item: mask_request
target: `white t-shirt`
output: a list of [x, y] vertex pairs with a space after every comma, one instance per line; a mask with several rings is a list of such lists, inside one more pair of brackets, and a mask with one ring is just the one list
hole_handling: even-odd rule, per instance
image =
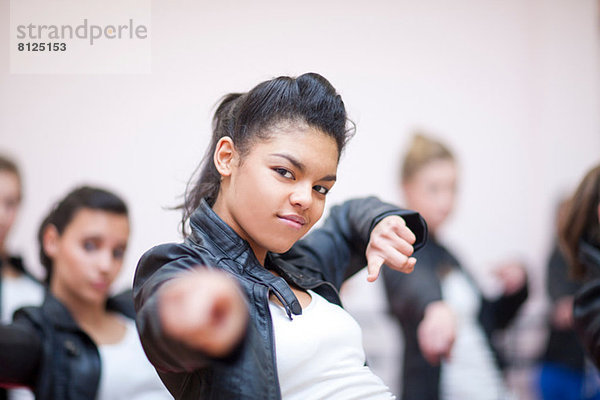
[[509, 398], [508, 393], [496, 364], [488, 342], [484, 333], [478, 322], [478, 314], [480, 306], [480, 298], [462, 271], [454, 270], [446, 275], [442, 281], [442, 297], [455, 313], [457, 318], [457, 330], [455, 342], [450, 355], [449, 360], [442, 362], [440, 390], [442, 400], [496, 400]]
[[274, 329], [277, 370], [283, 400], [314, 400], [318, 399], [339, 400], [389, 400], [395, 398], [385, 385], [365, 364], [365, 355], [362, 344], [362, 334], [358, 323], [342, 308], [329, 302], [313, 291], [308, 291], [312, 298], [311, 302], [303, 311], [302, 315], [293, 315], [293, 321], [289, 319], [283, 307], [273, 302], [269, 302]]
[[44, 289], [42, 285], [34, 281], [30, 278], [24, 275], [17, 277], [2, 277], [2, 289], [1, 287], [2, 296], [1, 300], [2, 308], [1, 321], [5, 324], [12, 322], [13, 313], [18, 309], [25, 306], [39, 306], [43, 302], [44, 296]]
[[124, 338], [118, 344], [102, 345], [98, 347], [101, 359], [102, 370], [101, 374], [97, 400], [160, 400], [173, 398], [164, 386], [154, 368], [147, 359], [144, 352], [133, 320], [123, 318], [127, 328]]

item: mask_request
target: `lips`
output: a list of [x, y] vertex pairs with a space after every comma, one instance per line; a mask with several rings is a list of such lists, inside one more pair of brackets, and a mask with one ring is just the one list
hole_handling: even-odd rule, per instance
[[294, 214], [288, 214], [286, 215], [280, 215], [279, 218], [289, 225], [295, 228], [301, 228], [306, 224], [306, 220], [302, 217], [298, 215]]
[[110, 286], [108, 282], [102, 281], [94, 281], [96, 282], [92, 282], [92, 287], [95, 289], [100, 291], [104, 291], [108, 290], [109, 286]]

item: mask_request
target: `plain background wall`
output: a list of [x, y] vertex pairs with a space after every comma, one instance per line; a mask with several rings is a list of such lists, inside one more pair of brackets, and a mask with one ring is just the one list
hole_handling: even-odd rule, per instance
[[[138, 258], [148, 248], [164, 241], [178, 241], [179, 212], [164, 210], [176, 204], [208, 141], [212, 105], [226, 92], [247, 90], [263, 80], [280, 75], [297, 75], [311, 70], [323, 74], [340, 91], [358, 130], [340, 164], [339, 180], [329, 198], [329, 205], [355, 195], [374, 194], [391, 201], [400, 201], [396, 181], [399, 157], [408, 143], [410, 130], [419, 127], [429, 130], [453, 148], [460, 161], [461, 173], [459, 205], [445, 232], [445, 241], [452, 243], [468, 266], [480, 269], [510, 255], [524, 258], [536, 275], [542, 271], [553, 233], [552, 215], [558, 198], [573, 189], [585, 171], [600, 160], [600, 14], [597, 0], [509, 0], [341, 1], [294, 2], [174, 1], [152, 3], [152, 73], [135, 75], [18, 75], [9, 73], [7, 29], [0, 36], [0, 150], [14, 156], [21, 165], [25, 185], [22, 211], [10, 239], [10, 248], [23, 253], [30, 268], [38, 269], [36, 228], [52, 203], [76, 185], [86, 182], [106, 186], [122, 194], [131, 206], [133, 232], [120, 285], [128, 284]], [[0, 0], [0, 25], [8, 27], [9, 1]]]
[[[152, 42], [152, 74], [134, 75], [9, 75], [7, 31], [0, 35], [0, 150], [15, 156], [21, 165], [25, 181], [25, 200], [10, 242], [13, 249], [23, 251], [31, 268], [37, 267], [35, 229], [52, 202], [78, 183], [88, 182], [108, 186], [125, 196], [132, 208], [133, 234], [127, 258], [127, 276], [144, 250], [159, 242], [178, 240], [178, 213], [163, 209], [176, 204], [188, 178], [201, 157], [208, 141], [211, 107], [224, 93], [249, 89], [258, 82], [279, 75], [316, 71], [327, 77], [341, 93], [358, 130], [340, 164], [338, 181], [328, 204], [354, 196], [373, 193], [392, 201], [400, 200], [395, 184], [399, 156], [406, 146], [411, 128], [425, 127], [454, 149], [462, 166], [458, 209], [446, 230], [447, 240], [455, 244], [470, 265], [486, 265], [508, 254], [520, 254], [536, 266], [544, 262], [552, 230], [551, 214], [559, 196], [572, 189], [585, 170], [600, 159], [600, 40], [598, 3], [592, 0], [426, 1], [378, 1], [288, 2], [153, 2], [150, 35]], [[0, 1], [1, 25], [8, 26], [9, 1]]]

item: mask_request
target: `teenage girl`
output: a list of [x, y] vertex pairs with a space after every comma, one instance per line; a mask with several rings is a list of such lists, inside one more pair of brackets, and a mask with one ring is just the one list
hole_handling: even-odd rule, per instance
[[491, 300], [484, 297], [475, 282], [448, 248], [443, 245], [439, 236], [440, 229], [454, 208], [458, 174], [456, 162], [452, 153], [443, 143], [421, 134], [416, 133], [402, 162], [400, 183], [408, 207], [416, 209], [425, 219], [430, 229], [428, 243], [419, 254], [419, 269], [409, 276], [384, 269], [384, 281], [391, 312], [398, 319], [404, 334], [405, 345], [402, 382], [403, 400], [493, 400], [506, 399], [509, 395], [503, 380], [498, 359], [491, 344], [491, 337], [494, 332], [507, 326], [527, 297], [526, 272], [519, 264], [505, 264], [497, 271], [503, 292], [499, 297]]
[[17, 255], [10, 253], [7, 247], [7, 238], [17, 217], [21, 202], [22, 194], [21, 176], [16, 165], [12, 160], [0, 155], [0, 287], [0, 314], [2, 322], [7, 323], [11, 321], [13, 312], [20, 307], [26, 305], [39, 305], [43, 299], [43, 289], [41, 284], [35, 279], [30, 274], [25, 268], [22, 258]]
[[[18, 254], [10, 253], [7, 244], [7, 239], [18, 215], [22, 200], [22, 184], [21, 175], [16, 163], [7, 157], [0, 155], [0, 322], [5, 323], [11, 323], [14, 311], [19, 308], [28, 305], [38, 305], [42, 303], [44, 295], [44, 287], [26, 268], [22, 258]], [[9, 392], [0, 388], [0, 400], [8, 399], [15, 400], [33, 399], [33, 394], [24, 388], [14, 389]]]
[[[595, 165], [582, 179], [569, 202], [559, 228], [559, 237], [562, 248], [569, 264], [571, 276], [584, 284], [576, 294], [574, 300], [573, 313], [574, 327], [591, 361], [596, 368], [600, 368], [600, 165]], [[597, 370], [593, 368], [587, 368], [587, 376], [581, 376], [574, 377], [583, 385], [581, 393], [576, 393], [583, 399], [600, 399], [600, 387]]]
[[13, 324], [0, 326], [0, 384], [7, 386], [27, 386], [32, 388], [38, 400], [62, 399], [66, 400], [165, 399], [172, 398], [145, 357], [135, 327], [130, 291], [124, 296], [108, 298], [111, 284], [121, 269], [129, 235], [128, 211], [124, 202], [114, 194], [98, 188], [80, 187], [70, 193], [56, 205], [40, 226], [39, 233], [41, 263], [46, 268], [48, 289], [43, 305], [36, 307], [26, 307], [16, 311]]
[[371, 281], [375, 280], [383, 263], [402, 272], [411, 272], [417, 260], [410, 255], [423, 244], [426, 228], [420, 215], [382, 203], [374, 198], [350, 201], [333, 208], [322, 226], [299, 241], [322, 216], [327, 195], [336, 181], [338, 160], [349, 135], [346, 112], [341, 97], [326, 79], [310, 72], [296, 78], [281, 77], [261, 83], [248, 92], [226, 95], [220, 103], [213, 118], [213, 137], [197, 181], [189, 190], [185, 200], [183, 220], [189, 223], [191, 231], [183, 243], [160, 245], [147, 252], [139, 262], [134, 285], [138, 327], [146, 353], [172, 394], [179, 399], [393, 399], [386, 385], [366, 367], [359, 326], [341, 306], [338, 292], [344, 280], [367, 264]]

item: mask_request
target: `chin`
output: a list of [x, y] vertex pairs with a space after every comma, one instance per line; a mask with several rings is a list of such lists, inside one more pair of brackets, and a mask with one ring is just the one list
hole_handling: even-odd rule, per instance
[[104, 304], [107, 300], [109, 296], [108, 293], [101, 293], [103, 294], [97, 293], [92, 293], [86, 296], [86, 298], [87, 302], [91, 304]]
[[270, 247], [269, 251], [273, 253], [280, 253], [278, 254], [284, 253], [291, 249], [291, 247], [297, 242], [295, 241], [294, 241], [290, 243], [279, 243], [274, 245]]

